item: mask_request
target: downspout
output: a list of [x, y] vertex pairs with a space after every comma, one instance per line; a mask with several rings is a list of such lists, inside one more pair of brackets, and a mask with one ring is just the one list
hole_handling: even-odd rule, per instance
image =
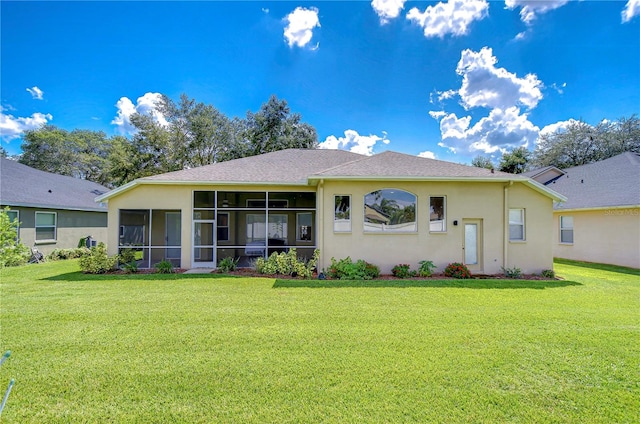
[[320, 252], [317, 266], [319, 272], [322, 270], [324, 262], [324, 194], [324, 180], [321, 178], [318, 184], [317, 195], [317, 209], [316, 218], [318, 231], [317, 232], [318, 241], [317, 246]]
[[509, 192], [508, 194], [509, 187], [513, 185], [513, 181], [509, 181], [509, 183], [504, 186], [503, 207], [503, 217], [504, 215], [503, 224], [503, 267], [508, 269], [508, 257], [509, 235], [509, 204], [508, 200]]

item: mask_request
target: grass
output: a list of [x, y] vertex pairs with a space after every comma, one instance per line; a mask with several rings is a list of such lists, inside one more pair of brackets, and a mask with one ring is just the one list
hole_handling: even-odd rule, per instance
[[555, 264], [562, 281], [507, 281], [503, 280], [435, 281], [352, 282], [329, 288], [316, 288], [322, 282], [290, 282], [264, 278], [214, 278], [209, 275], [143, 275], [87, 276], [78, 272], [77, 261], [67, 261], [1, 270], [0, 349], [14, 352], [0, 369], [0, 391], [14, 377], [16, 382], [1, 418], [8, 423], [111, 422], [241, 423], [357, 422], [640, 423], [640, 282], [636, 271], [565, 262]]

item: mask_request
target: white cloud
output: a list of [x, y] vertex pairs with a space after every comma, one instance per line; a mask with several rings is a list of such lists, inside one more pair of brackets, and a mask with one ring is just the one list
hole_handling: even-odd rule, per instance
[[568, 3], [568, 0], [546, 0], [542, 1], [538, 0], [505, 0], [506, 7], [511, 10], [520, 7], [520, 19], [527, 24], [531, 24], [537, 16], [560, 7]]
[[138, 98], [135, 106], [129, 98], [125, 97], [120, 98], [116, 104], [118, 110], [116, 116], [110, 123], [117, 126], [119, 131], [123, 134], [127, 133], [131, 134], [136, 131], [135, 127], [131, 124], [130, 116], [135, 113], [146, 115], [150, 115], [159, 123], [165, 127], [168, 123], [162, 114], [157, 108], [162, 98], [162, 94], [149, 92]]
[[425, 37], [438, 37], [442, 38], [448, 34], [459, 36], [467, 34], [470, 25], [473, 21], [482, 19], [488, 15], [488, 2], [485, 0], [450, 0], [446, 3], [440, 2], [433, 6], [427, 6], [424, 12], [420, 12], [418, 8], [414, 7], [407, 13], [407, 19], [413, 21], [423, 28]]
[[33, 99], [42, 100], [43, 100], [43, 96], [44, 92], [39, 88], [36, 86], [35, 86], [31, 88], [26, 88], [26, 92], [27, 91], [32, 95]]
[[440, 119], [440, 126], [442, 141], [439, 146], [444, 147], [455, 153], [459, 151], [493, 153], [497, 151], [503, 152], [515, 147], [532, 145], [536, 140], [540, 131], [538, 127], [529, 121], [526, 113], [521, 114], [519, 107], [511, 107], [506, 109], [494, 108], [488, 116], [479, 120], [475, 125], [471, 126], [471, 116], [458, 118], [455, 114], [451, 113]]
[[624, 9], [622, 13], [622, 22], [625, 23], [630, 21], [634, 17], [640, 15], [640, 0], [628, 0]]
[[380, 23], [384, 25], [392, 19], [397, 18], [404, 6], [406, 0], [372, 0], [371, 4], [376, 13], [380, 19]]
[[25, 131], [37, 129], [44, 125], [53, 118], [51, 114], [34, 113], [29, 117], [14, 117], [13, 115], [5, 114], [2, 109], [0, 112], [0, 135], [3, 141], [9, 142], [14, 139], [20, 138]]
[[421, 152], [417, 155], [420, 157], [432, 159], [436, 159], [435, 153], [430, 151], [423, 151], [425, 152]]
[[556, 123], [545, 126], [539, 133], [540, 136], [546, 135], [553, 134], [557, 132], [564, 132], [570, 125], [579, 123], [580, 122], [574, 119], [570, 119], [566, 121], [560, 121]]
[[307, 9], [302, 7], [298, 7], [285, 18], [288, 23], [284, 31], [284, 35], [290, 48], [295, 45], [299, 47], [303, 47], [308, 44], [313, 36], [313, 29], [316, 27], [320, 27], [317, 8], [311, 8]]
[[459, 92], [464, 108], [477, 107], [500, 108], [505, 109], [512, 106], [521, 105], [527, 106], [529, 109], [534, 108], [543, 96], [540, 89], [544, 85], [533, 73], [521, 78], [503, 68], [496, 68], [497, 59], [493, 56], [491, 48], [483, 47], [478, 53], [468, 49], [462, 51], [461, 58], [457, 66], [456, 72], [464, 78]]
[[349, 129], [344, 132], [345, 136], [337, 138], [333, 135], [327, 137], [324, 142], [318, 144], [320, 149], [337, 149], [344, 150], [369, 156], [373, 154], [373, 147], [379, 142], [386, 144], [390, 142], [387, 138], [386, 132], [383, 132], [383, 136], [372, 135], [366, 136], [358, 134], [357, 131]]
[[429, 115], [433, 118], [438, 120], [442, 118], [447, 115], [447, 113], [443, 111], [429, 111]]

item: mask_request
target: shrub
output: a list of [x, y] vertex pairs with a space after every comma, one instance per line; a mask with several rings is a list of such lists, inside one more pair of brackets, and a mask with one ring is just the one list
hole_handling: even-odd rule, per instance
[[126, 263], [126, 264], [122, 266], [122, 268], [125, 272], [126, 273], [137, 273], [138, 271], [138, 265], [136, 261], [131, 261], [133, 262]]
[[542, 277], [550, 279], [554, 279], [555, 278], [555, 274], [554, 270], [550, 269], [545, 269], [547, 270], [543, 270], [541, 274]]
[[113, 269], [117, 262], [118, 257], [116, 256], [108, 257], [106, 246], [102, 241], [97, 246], [90, 249], [80, 258], [79, 262], [81, 269], [84, 273], [97, 274], [105, 273]]
[[235, 259], [232, 257], [225, 257], [219, 261], [217, 268], [219, 272], [226, 273], [231, 272], [236, 270], [240, 258]]
[[433, 272], [436, 268], [432, 261], [431, 261], [424, 260], [419, 262], [420, 266], [418, 270], [418, 275], [421, 277], [431, 277], [433, 273]]
[[471, 278], [471, 273], [468, 269], [465, 264], [454, 262], [456, 263], [451, 263], [446, 267], [444, 272], [445, 276], [450, 277], [461, 279], [466, 279]]
[[522, 277], [522, 273], [521, 269], [516, 267], [511, 268], [507, 268], [503, 267], [501, 268], [504, 274], [507, 278], [516, 279], [518, 279]]
[[134, 250], [132, 249], [122, 249], [119, 255], [119, 260], [121, 264], [130, 264], [136, 262], [136, 255]]
[[276, 275], [276, 274], [297, 276], [305, 278], [310, 278], [315, 270], [319, 256], [319, 249], [315, 250], [312, 258], [308, 261], [301, 260], [297, 258], [297, 252], [295, 248], [291, 248], [287, 253], [283, 252], [279, 253], [275, 252], [270, 255], [268, 259], [260, 258], [256, 259], [254, 266], [258, 273], [269, 275]]
[[164, 274], [168, 274], [173, 273], [174, 269], [173, 270], [173, 265], [170, 261], [166, 260], [164, 260], [155, 264], [155, 268], [157, 273]]
[[392, 274], [397, 278], [401, 278], [402, 279], [416, 276], [416, 271], [414, 271], [410, 270], [410, 265], [408, 264], [400, 264], [395, 266], [394, 266], [392, 270]]
[[81, 247], [79, 248], [60, 249], [58, 248], [54, 249], [46, 258], [47, 260], [56, 261], [61, 260], [76, 259], [81, 257], [90, 251], [85, 247]]
[[19, 223], [11, 220], [8, 213], [9, 209], [8, 207], [3, 210], [0, 210], [0, 268], [7, 266], [17, 266], [26, 264], [31, 255], [30, 249], [19, 241], [17, 237], [17, 230]]
[[378, 267], [363, 260], [359, 260], [354, 263], [349, 256], [336, 262], [335, 258], [331, 258], [331, 264], [327, 272], [327, 276], [334, 279], [351, 280], [362, 280], [360, 279], [368, 280], [376, 278], [380, 275], [380, 271]]

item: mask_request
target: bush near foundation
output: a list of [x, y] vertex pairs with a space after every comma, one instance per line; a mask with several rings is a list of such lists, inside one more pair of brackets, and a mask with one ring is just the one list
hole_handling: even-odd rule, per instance
[[455, 262], [456, 263], [451, 263], [446, 267], [444, 272], [445, 276], [460, 279], [466, 279], [471, 278], [471, 273], [465, 265], [461, 263]]
[[79, 263], [81, 269], [84, 273], [97, 274], [105, 273], [114, 269], [118, 260], [118, 256], [108, 256], [106, 245], [101, 241], [97, 246], [92, 248], [80, 258]]

